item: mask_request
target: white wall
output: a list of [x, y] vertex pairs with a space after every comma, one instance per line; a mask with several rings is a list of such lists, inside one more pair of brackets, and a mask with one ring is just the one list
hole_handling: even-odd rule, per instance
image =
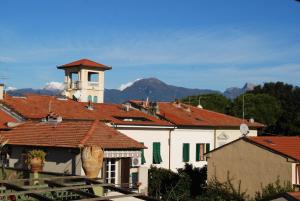
[[196, 144], [199, 143], [208, 143], [210, 144], [210, 148], [213, 149], [214, 139], [214, 130], [192, 129], [175, 129], [175, 130], [171, 132], [171, 170], [176, 171], [177, 168], [183, 168], [185, 164], [185, 162], [183, 162], [183, 143], [189, 143], [190, 145], [190, 155], [189, 159], [190, 159], [189, 163], [194, 165], [192, 166], [197, 167], [202, 167], [208, 163], [205, 161], [196, 161]]
[[[196, 143], [210, 143], [210, 150], [214, 150], [214, 145], [216, 145], [216, 148], [220, 146], [224, 143], [228, 143], [241, 137], [242, 136], [240, 132], [239, 128], [233, 129], [220, 129], [216, 130], [212, 128], [210, 129], [203, 129], [187, 128], [183, 129], [177, 128], [171, 131], [171, 135], [170, 143], [171, 147], [170, 156], [170, 160], [171, 162], [169, 167], [169, 145], [168, 141], [169, 137], [169, 129], [151, 129], [146, 127], [144, 128], [124, 128], [118, 127], [117, 129], [121, 132], [129, 137], [134, 139], [139, 142], [143, 142], [148, 149], [145, 149], [144, 152], [146, 162], [143, 166], [148, 167], [148, 169], [151, 165], [168, 169], [175, 171], [179, 168], [183, 168], [185, 164], [183, 161], [183, 143], [190, 143], [190, 159], [189, 163], [196, 167], [202, 167], [208, 163], [205, 161], [196, 161]], [[153, 142], [161, 142], [161, 150], [162, 164], [152, 164], [153, 160], [152, 156], [153, 150]], [[249, 136], [257, 136], [257, 130], [250, 130]]]
[[[239, 128], [234, 129], [236, 130], [232, 129], [220, 129], [216, 130], [216, 148], [220, 147], [221, 146], [225, 143], [228, 143], [241, 137], [242, 137], [242, 135], [239, 129]], [[249, 134], [246, 136], [257, 136], [257, 130], [250, 130]]]
[[141, 165], [149, 168], [153, 161], [153, 142], [160, 142], [161, 144], [161, 152], [162, 162], [159, 164], [153, 164], [154, 166], [168, 169], [169, 167], [169, 147], [168, 142], [169, 134], [169, 130], [165, 129], [149, 129], [145, 128], [145, 129], [141, 128], [137, 129], [135, 128], [129, 129], [121, 128], [117, 128], [118, 130], [129, 137], [134, 139], [139, 142], [143, 142], [147, 149], [144, 149], [144, 155], [146, 160], [146, 164]]

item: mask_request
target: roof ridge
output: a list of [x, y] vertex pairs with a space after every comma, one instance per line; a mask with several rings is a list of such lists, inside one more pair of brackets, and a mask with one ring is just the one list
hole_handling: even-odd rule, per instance
[[96, 128], [97, 123], [98, 125], [98, 120], [95, 120], [92, 124], [89, 130], [82, 140], [80, 141], [79, 146], [83, 146], [86, 142], [92, 135], [94, 132]]

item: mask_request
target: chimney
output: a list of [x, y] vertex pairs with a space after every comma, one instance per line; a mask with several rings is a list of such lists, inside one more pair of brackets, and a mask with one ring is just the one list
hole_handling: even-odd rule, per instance
[[4, 98], [4, 84], [0, 84], [0, 100], [3, 100]]

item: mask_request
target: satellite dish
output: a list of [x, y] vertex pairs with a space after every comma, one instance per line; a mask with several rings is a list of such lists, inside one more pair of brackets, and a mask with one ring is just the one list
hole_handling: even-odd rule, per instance
[[74, 94], [73, 96], [78, 100], [81, 96], [81, 92], [77, 90]]
[[240, 126], [240, 132], [241, 132], [243, 136], [245, 136], [249, 133], [249, 129], [247, 125], [247, 124], [242, 123]]

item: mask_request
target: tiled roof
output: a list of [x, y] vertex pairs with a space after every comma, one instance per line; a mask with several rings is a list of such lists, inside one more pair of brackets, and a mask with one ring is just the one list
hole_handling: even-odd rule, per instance
[[[171, 124], [167, 122], [146, 114], [140, 111], [132, 109], [126, 112], [122, 105], [116, 104], [93, 104], [93, 110], [87, 109], [87, 103], [83, 103], [74, 101], [70, 99], [62, 100], [52, 96], [32, 95], [28, 95], [22, 98], [18, 97], [13, 97], [6, 95], [3, 101], [0, 101], [2, 103], [13, 110], [15, 112], [27, 119], [40, 119], [46, 117], [50, 111], [61, 116], [64, 119], [88, 120], [92, 120], [109, 121], [116, 124], [131, 125], [149, 125], [170, 126]], [[146, 121], [124, 121], [117, 117], [146, 119]]]
[[[264, 125], [256, 122], [252, 123], [246, 120], [243, 121], [242, 119], [216, 112], [204, 109], [199, 108], [181, 103], [167, 102], [157, 102], [159, 107], [159, 111], [158, 115], [159, 115], [178, 126], [192, 126], [225, 127], [238, 127], [242, 123], [246, 123], [250, 127], [263, 127]], [[143, 103], [144, 102], [134, 100], [130, 102], [140, 107], [146, 108]]]
[[260, 145], [265, 148], [270, 149], [280, 154], [287, 156], [296, 160], [300, 160], [300, 136], [290, 137], [284, 136], [286, 137], [272, 136], [273, 137], [265, 136], [262, 136], [258, 137], [248, 137], [244, 139], [248, 140], [253, 143]]
[[93, 61], [86, 59], [83, 59], [79, 60], [66, 64], [56, 67], [59, 69], [62, 69], [70, 67], [83, 66], [96, 68], [106, 70], [110, 70], [111, 68], [112, 67], [103, 64], [97, 63]]
[[70, 147], [74, 148], [87, 145], [95, 145], [100, 146], [105, 149], [140, 149], [145, 147], [143, 145], [110, 127], [105, 125], [106, 124], [96, 121], [64, 121], [57, 124], [46, 122], [27, 122], [23, 124], [16, 127], [9, 131], [0, 131], [1, 135], [6, 139], [10, 139], [9, 140], [8, 144], [16, 145], [39, 146], [64, 147]]
[[0, 129], [7, 128], [7, 127], [6, 123], [9, 122], [17, 122], [16, 119], [15, 119], [5, 112], [1, 110], [0, 111]]
[[287, 194], [292, 197], [296, 200], [300, 200], [300, 192], [299, 191], [297, 192], [288, 192]]

